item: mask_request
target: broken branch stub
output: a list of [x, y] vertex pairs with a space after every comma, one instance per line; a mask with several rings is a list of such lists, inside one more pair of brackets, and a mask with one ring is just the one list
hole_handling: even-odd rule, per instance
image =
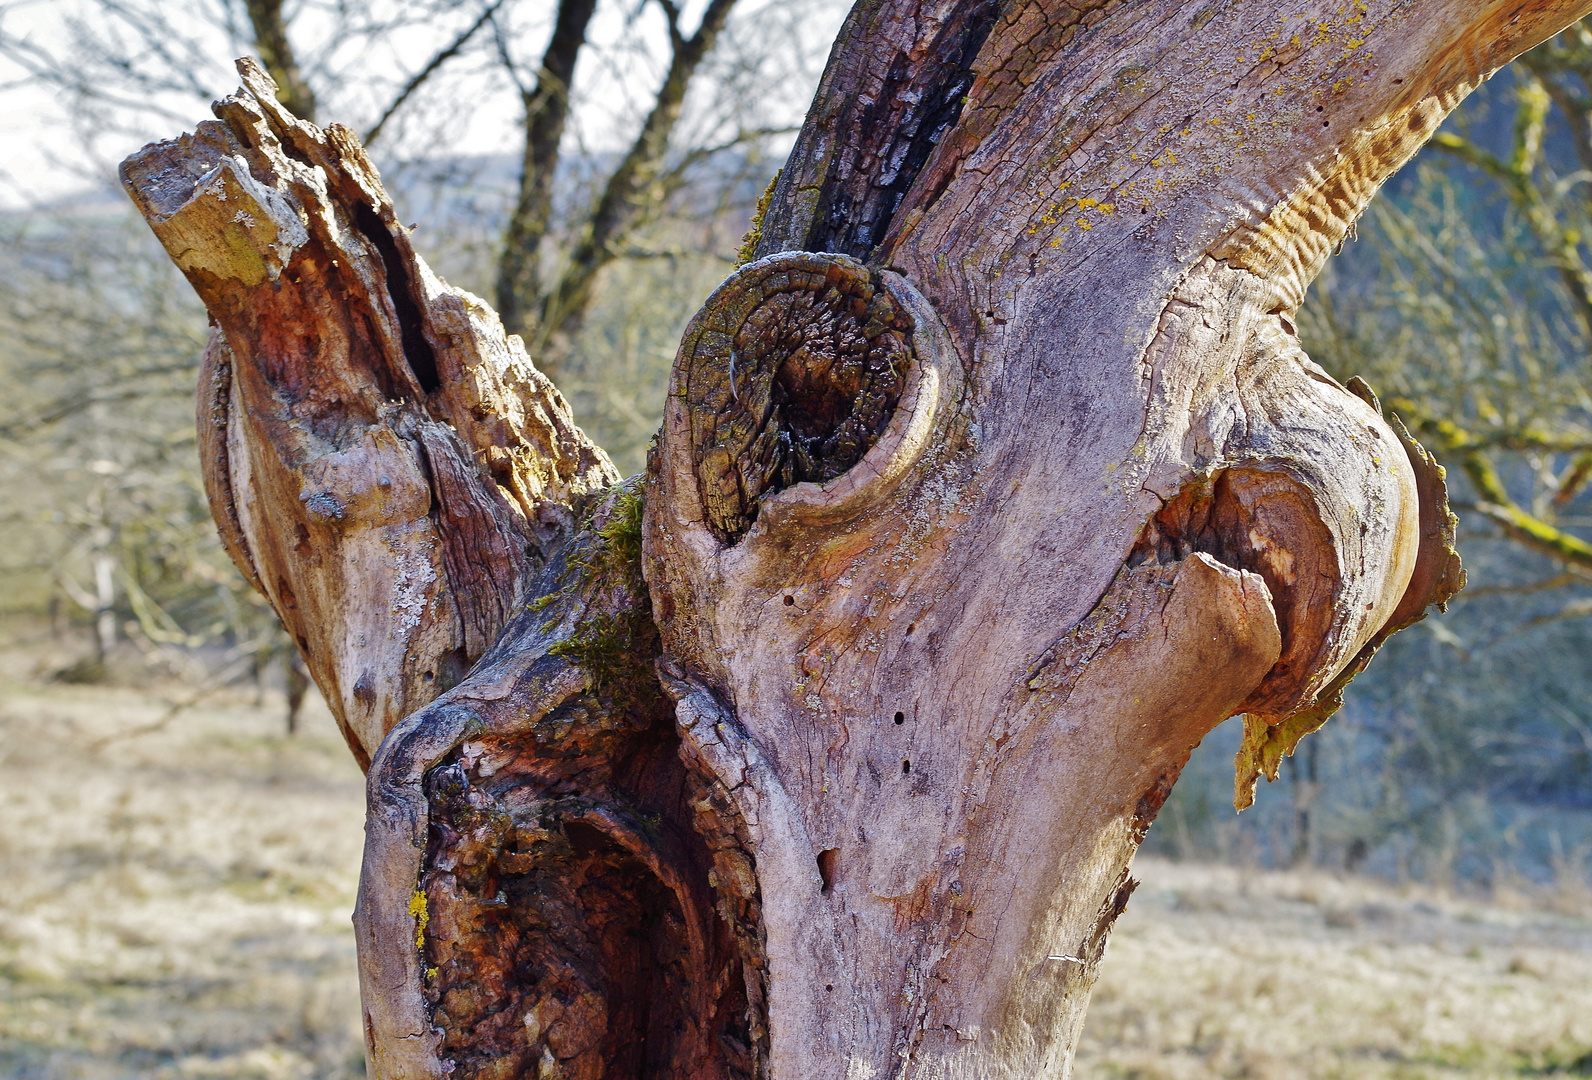
[[683, 372], [676, 394], [691, 401], [694, 458], [709, 526], [718, 539], [731, 544], [748, 529], [764, 497], [799, 483], [827, 484], [856, 465], [881, 436], [900, 399], [910, 358], [905, 338], [912, 324], [879, 275], [852, 261], [794, 254], [773, 257], [741, 270], [704, 305], [704, 317], [687, 330], [682, 348]]
[[552, 552], [565, 541], [584, 502], [619, 478], [606, 456], [575, 427], [566, 404], [483, 302], [438, 280], [414, 253], [373, 168], [350, 131], [335, 125], [324, 131], [285, 112], [269, 79], [252, 60], [240, 60], [243, 89], [214, 106], [218, 119], [177, 140], [150, 145], [122, 164], [123, 185], [208, 308], [215, 328], [201, 375], [200, 446], [207, 493], [229, 554], [282, 618], [362, 765], [395, 722], [461, 679], [492, 642]]

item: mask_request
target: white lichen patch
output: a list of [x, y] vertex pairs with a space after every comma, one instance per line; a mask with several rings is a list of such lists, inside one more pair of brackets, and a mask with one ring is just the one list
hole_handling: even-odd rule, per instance
[[420, 550], [401, 551], [395, 551], [391, 567], [394, 572], [390, 610], [396, 621], [395, 636], [406, 637], [418, 627], [428, 607], [430, 586], [437, 578], [437, 572], [428, 551]]

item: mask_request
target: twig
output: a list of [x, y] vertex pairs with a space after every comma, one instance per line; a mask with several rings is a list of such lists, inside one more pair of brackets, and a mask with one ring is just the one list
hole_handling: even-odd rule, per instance
[[378, 138], [387, 122], [419, 87], [446, 62], [456, 56], [474, 35], [491, 20], [505, 0], [495, 0], [470, 27], [461, 34], [451, 45], [437, 53], [427, 65], [409, 81], [374, 125], [364, 136], [363, 141], [367, 149]]

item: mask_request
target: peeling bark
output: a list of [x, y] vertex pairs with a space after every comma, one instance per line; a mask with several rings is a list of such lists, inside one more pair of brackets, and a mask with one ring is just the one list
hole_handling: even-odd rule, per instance
[[123, 166], [127, 187], [216, 320], [199, 407], [207, 484], [227, 549], [282, 615], [370, 774], [370, 818], [357, 922], [371, 1069], [379, 1077], [1064, 1077], [1110, 932], [1134, 888], [1128, 864], [1196, 744], [1226, 716], [1246, 714], [1239, 797], [1330, 714], [1383, 639], [1462, 585], [1440, 470], [1360, 385], [1340, 386], [1303, 355], [1290, 320], [1310, 280], [1377, 188], [1485, 73], [1592, 8], [1592, 1], [1045, 4], [863, 0], [847, 22], [792, 160], [771, 193], [754, 255], [707, 302], [685, 334], [648, 474], [624, 485], [481, 302], [439, 283], [414, 255], [367, 160], [346, 131], [295, 121], [257, 68], [196, 134], [148, 148]]

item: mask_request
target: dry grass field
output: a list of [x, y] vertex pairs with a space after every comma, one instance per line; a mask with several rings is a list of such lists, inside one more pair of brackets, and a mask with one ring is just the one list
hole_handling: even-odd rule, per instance
[[110, 1080], [123, 1077], [305, 1079], [363, 1075], [349, 914], [357, 878], [363, 805], [361, 776], [321, 706], [295, 740], [284, 738], [281, 708], [256, 709], [242, 701], [208, 705], [172, 716], [163, 695], [89, 687], [41, 687], [0, 683], [0, 1075], [21, 1080]]
[[[361, 835], [361, 779], [320, 706], [297, 738], [284, 737], [279, 703], [218, 698], [172, 716], [168, 705], [189, 693], [43, 685], [13, 673], [0, 687], [0, 1075], [21, 1080], [236, 1078], [287, 1080], [361, 1075], [350, 923]], [[1143, 882], [1113, 940], [1075, 1075], [1081, 1078], [1466, 1078], [1592, 1074], [1592, 921], [1581, 897], [1481, 902], [1364, 880], [1142, 861], [1136, 870]]]
[[1504, 903], [1455, 898], [1421, 887], [1395, 888], [1375, 880], [1138, 860], [1134, 873], [1143, 881], [1114, 933], [1088, 1019], [1076, 1074], [1082, 1080], [1295, 1080], [1447, 1080], [1534, 1076], [1592, 1076], [1592, 919], [1583, 895], [1512, 896]]

